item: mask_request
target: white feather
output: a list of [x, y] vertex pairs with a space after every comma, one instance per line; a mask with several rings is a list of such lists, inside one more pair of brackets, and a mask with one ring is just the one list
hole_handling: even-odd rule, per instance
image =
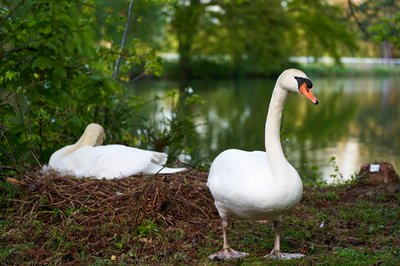
[[169, 156], [165, 153], [149, 151], [117, 144], [94, 146], [96, 144], [102, 143], [104, 136], [104, 129], [99, 125], [95, 124], [91, 124], [86, 128], [85, 132], [76, 144], [67, 146], [53, 153], [49, 161], [49, 167], [63, 175], [70, 175], [80, 178], [85, 177], [104, 178], [109, 179], [120, 178], [138, 174], [170, 174], [185, 171], [187, 168], [169, 168], [164, 166]]

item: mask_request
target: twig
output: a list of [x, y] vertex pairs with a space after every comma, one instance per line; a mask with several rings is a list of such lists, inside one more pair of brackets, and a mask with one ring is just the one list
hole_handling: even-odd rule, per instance
[[63, 242], [63, 240], [70, 227], [74, 221], [75, 221], [78, 216], [79, 213], [83, 208], [88, 201], [90, 197], [91, 197], [98, 187], [97, 185], [92, 191], [92, 193], [86, 197], [86, 198], [83, 204], [81, 204], [80, 208], [77, 210], [73, 216], [73, 218], [68, 224], [67, 222], [67, 226], [64, 230], [61, 235], [59, 244], [56, 250], [56, 252], [59, 250]]
[[33, 151], [31, 149], [31, 153], [34, 158], [39, 166], [41, 169], [42, 167], [42, 165]]
[[142, 77], [146, 75], [145, 71], [144, 73], [143, 71], [142, 73], [130, 80], [132, 81], [136, 81], [140, 79]]

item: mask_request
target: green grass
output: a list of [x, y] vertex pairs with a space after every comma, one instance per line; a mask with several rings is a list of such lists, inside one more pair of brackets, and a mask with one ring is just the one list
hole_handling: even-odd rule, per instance
[[318, 77], [362, 77], [369, 76], [382, 77], [392, 75], [400, 75], [400, 67], [391, 67], [379, 66], [367, 68], [363, 69], [364, 68], [355, 68], [346, 66], [332, 65], [327, 65], [316, 63], [314, 64], [303, 65], [299, 68], [306, 72], [309, 76]]
[[[136, 227], [131, 222], [106, 216], [108, 220], [85, 222], [87, 217], [82, 215], [92, 212], [105, 211], [91, 206], [73, 206], [69, 203], [65, 205], [52, 205], [52, 199], [46, 195], [30, 194], [31, 203], [25, 200], [23, 192], [8, 199], [3, 199], [7, 209], [0, 214], [0, 265], [41, 264], [65, 264], [71, 262], [86, 265], [220, 265], [220, 262], [210, 262], [207, 256], [221, 249], [222, 241], [220, 223], [211, 201], [209, 206], [201, 206], [211, 218], [197, 222], [194, 212], [185, 213], [183, 218], [168, 219], [168, 215], [178, 215], [177, 213], [165, 214], [158, 220], [153, 217], [144, 217]], [[263, 258], [272, 249], [274, 241], [274, 233], [271, 222], [262, 223], [246, 221], [233, 221], [228, 228], [228, 236], [231, 247], [251, 254], [247, 257], [238, 261], [227, 261], [222, 265], [400, 265], [400, 232], [398, 196], [396, 193], [388, 194], [376, 193], [372, 186], [370, 190], [373, 196], [361, 196], [357, 188], [347, 185], [342, 187], [304, 188], [303, 198], [299, 206], [283, 219], [281, 246], [283, 252], [306, 254], [305, 258], [288, 261], [279, 261]], [[183, 202], [170, 201], [175, 205]], [[154, 200], [151, 195], [150, 202]]]

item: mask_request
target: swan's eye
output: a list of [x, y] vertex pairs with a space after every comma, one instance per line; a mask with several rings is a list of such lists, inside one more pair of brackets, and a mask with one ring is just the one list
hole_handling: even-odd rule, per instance
[[312, 82], [308, 79], [305, 80], [305, 81], [307, 85], [307, 86], [310, 90], [313, 86]]
[[312, 81], [307, 78], [299, 77], [295, 77], [295, 79], [296, 79], [298, 83], [298, 87], [300, 88], [300, 86], [304, 83], [306, 83], [308, 89], [311, 89], [313, 86]]

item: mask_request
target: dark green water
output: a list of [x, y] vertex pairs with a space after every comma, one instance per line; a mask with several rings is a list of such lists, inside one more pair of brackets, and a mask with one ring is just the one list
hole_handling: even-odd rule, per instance
[[[357, 172], [363, 162], [388, 161], [395, 165], [396, 169], [400, 169], [400, 77], [382, 78], [364, 78], [313, 79], [314, 86], [313, 91], [320, 101], [319, 105], [315, 106], [304, 97], [296, 94], [290, 95], [284, 110], [282, 125], [283, 129], [283, 145], [287, 159], [300, 173], [306, 179], [331, 179], [331, 175], [342, 176], [346, 179]], [[205, 100], [206, 104], [192, 111], [197, 114], [198, 130], [201, 134], [199, 156], [211, 161], [222, 151], [229, 148], [237, 148], [247, 150], [264, 150], [264, 129], [267, 110], [275, 80], [243, 80], [241, 81], [196, 81], [180, 84], [176, 82], [144, 82], [133, 84], [129, 93], [141, 96], [145, 99], [152, 99], [155, 94], [161, 96], [175, 90], [182, 91], [189, 86]], [[170, 102], [166, 101], [162, 103], [167, 114], [171, 106]], [[149, 115], [153, 115], [153, 109], [149, 107]]]

